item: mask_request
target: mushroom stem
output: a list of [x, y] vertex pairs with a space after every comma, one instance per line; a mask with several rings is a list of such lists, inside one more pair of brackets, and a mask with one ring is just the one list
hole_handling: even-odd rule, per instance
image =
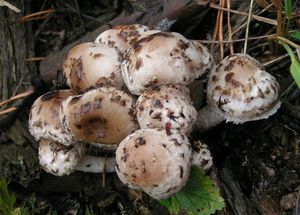
[[76, 170], [79, 171], [96, 173], [109, 172], [115, 172], [115, 158], [109, 157], [110, 158], [92, 156], [88, 155], [86, 155], [81, 158], [76, 167]]
[[197, 119], [195, 123], [195, 127], [198, 131], [203, 132], [209, 130], [209, 129], [214, 127], [224, 121], [225, 119], [224, 115], [214, 106], [209, 104], [203, 108], [199, 111], [198, 112]]

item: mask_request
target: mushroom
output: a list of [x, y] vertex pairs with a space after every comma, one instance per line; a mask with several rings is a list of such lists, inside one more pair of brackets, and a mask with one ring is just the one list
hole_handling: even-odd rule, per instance
[[39, 162], [41, 166], [45, 171], [54, 175], [59, 176], [68, 175], [76, 170], [79, 171], [96, 173], [105, 172], [115, 172], [115, 157], [109, 157], [107, 158], [103, 157], [93, 156], [85, 154], [85, 144], [77, 142], [69, 146], [66, 146], [54, 141], [45, 139], [41, 139], [39, 142], [39, 152], [38, 150], [39, 158]]
[[75, 171], [75, 167], [84, 153], [84, 145], [79, 143], [75, 143], [69, 146], [66, 146], [52, 140], [42, 139], [39, 142], [39, 148], [38, 152], [39, 158], [39, 162], [41, 166], [46, 172], [59, 176], [67, 175]]
[[69, 76], [66, 72], [65, 75], [70, 87], [77, 92], [84, 92], [90, 89], [107, 85], [116, 87], [120, 89], [125, 85], [122, 79], [120, 66], [121, 64], [121, 58], [119, 52], [114, 48], [106, 46], [108, 45], [92, 43], [82, 52], [80, 57], [71, 65]]
[[259, 62], [248, 55], [244, 54], [235, 54], [227, 57], [220, 62], [210, 74], [207, 86], [207, 103], [209, 104], [198, 112], [197, 122], [195, 124], [199, 130], [204, 131], [218, 124], [224, 120], [238, 124], [250, 121], [264, 119], [275, 113], [281, 104], [278, 97], [279, 85], [275, 78], [264, 70], [263, 66]]
[[133, 42], [145, 32], [151, 30], [151, 28], [147, 26], [138, 24], [132, 24], [130, 25], [121, 25], [115, 26], [112, 28], [103, 32], [96, 38], [95, 43], [101, 43], [109, 46], [110, 47], [116, 48], [123, 54], [130, 47]]
[[213, 159], [207, 145], [203, 143], [200, 141], [195, 141], [193, 145], [196, 145], [197, 147], [197, 151], [195, 150], [193, 150], [192, 155], [192, 165], [194, 165], [201, 168], [206, 171], [207, 171], [212, 167], [213, 161], [212, 161]]
[[180, 34], [155, 30], [151, 31], [148, 31], [136, 41], [134, 42], [132, 46], [125, 55], [124, 60], [121, 66], [123, 79], [130, 92], [134, 94], [139, 95], [147, 88], [158, 86], [165, 84], [178, 84], [187, 85], [195, 79], [210, 69], [214, 62], [207, 61], [213, 57], [204, 56], [204, 54], [210, 54], [206, 51], [199, 52], [197, 47], [191, 42]]
[[192, 131], [193, 125], [196, 119], [197, 115], [197, 111], [193, 106], [190, 99], [189, 95], [189, 91], [187, 87], [182, 85], [162, 85], [162, 86], [147, 90], [143, 92], [137, 101], [137, 117], [139, 124], [141, 128], [165, 128], [167, 123], [171, 129], [179, 129], [184, 133], [188, 134]]
[[60, 119], [64, 128], [74, 135], [77, 138], [83, 141], [105, 144], [118, 144], [128, 135], [139, 128], [135, 112], [135, 101], [131, 96], [123, 92], [112, 87], [102, 87], [100, 88], [91, 90], [81, 95], [71, 96], [62, 103], [62, 107], [60, 113]]
[[63, 74], [66, 81], [67, 86], [71, 86], [70, 79], [70, 74], [71, 70], [81, 55], [92, 43], [86, 42], [88, 43], [82, 43], [77, 45], [72, 48], [64, 58], [63, 64], [62, 69], [63, 67]]
[[72, 144], [74, 140], [73, 136], [69, 133], [62, 127], [60, 122], [59, 117], [60, 106], [63, 100], [70, 96], [76, 95], [73, 91], [69, 90], [59, 90], [61, 91], [50, 92], [43, 95], [38, 98], [32, 105], [29, 117], [29, 130], [32, 136], [38, 141], [43, 138], [51, 140], [68, 146]]
[[164, 199], [177, 192], [186, 184], [190, 171], [192, 150], [188, 139], [184, 134], [177, 130], [167, 131], [163, 129], [140, 129], [125, 138], [120, 144], [116, 152], [116, 171], [121, 181], [130, 188], [142, 190], [151, 196], [156, 199]]

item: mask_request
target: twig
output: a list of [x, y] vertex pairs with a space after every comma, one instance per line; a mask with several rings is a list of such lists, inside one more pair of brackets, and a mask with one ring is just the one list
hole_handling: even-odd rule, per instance
[[[225, 11], [229, 11], [229, 12], [245, 16], [248, 16], [248, 14], [244, 12], [230, 9], [224, 8], [212, 3], [210, 3], [210, 6], [211, 8]], [[275, 20], [260, 16], [256, 15], [252, 15], [252, 18], [258, 21], [272, 25], [276, 26], [277, 25], [277, 21]]]
[[246, 54], [247, 52], [248, 39], [249, 35], [249, 28], [252, 15], [252, 12], [254, 0], [251, 0], [250, 5], [248, 17], [246, 31], [245, 36], [245, 40], [243, 53]]
[[34, 13], [24, 16], [17, 20], [17, 22], [21, 22], [20, 23], [32, 20], [43, 19], [47, 18], [49, 15], [50, 14], [56, 12], [56, 10], [54, 9], [50, 9], [42, 11], [41, 11]]
[[[229, 41], [232, 41], [232, 33], [231, 24], [230, 15], [230, 11], [227, 11], [227, 23], [228, 33], [228, 37]], [[231, 42], [229, 42], [230, 54], [234, 54], [234, 50], [233, 43]], [[227, 7], [229, 10], [231, 6], [230, 1], [231, 0], [227, 0]]]
[[0, 0], [0, 7], [4, 7], [5, 6], [17, 13], [20, 13], [22, 11], [16, 7], [8, 2], [4, 0]]
[[[219, 27], [217, 28], [219, 28], [218, 32], [219, 32], [218, 36], [219, 34], [220, 50], [220, 55], [222, 60], [224, 57], [224, 52], [223, 37], [223, 12], [224, 11], [220, 10], [220, 16]], [[224, 9], [225, 4], [225, 0], [221, 0], [220, 3], [221, 1], [221, 7], [223, 7]]]
[[[220, 10], [218, 10], [216, 21], [215, 27], [213, 35], [212, 41], [216, 41], [216, 39], [218, 32], [219, 28], [220, 16]], [[212, 51], [213, 49], [215, 44], [213, 43], [212, 42], [211, 49]], [[221, 2], [220, 3], [221, 5]]]
[[28, 58], [27, 57], [26, 62], [38, 61], [41, 61], [45, 59], [45, 57], [30, 57], [32, 58]]
[[2, 106], [9, 103], [9, 102], [22, 98], [27, 97], [27, 96], [32, 94], [34, 91], [35, 90], [32, 89], [28, 90], [17, 95], [10, 98], [10, 99], [0, 102], [0, 106]]
[[267, 62], [263, 64], [264, 67], [268, 67], [276, 63], [277, 62], [282, 60], [288, 57], [289, 56], [288, 53], [285, 54], [277, 58]]
[[11, 107], [2, 111], [0, 111], [0, 116], [4, 115], [17, 110], [17, 108], [15, 107]]

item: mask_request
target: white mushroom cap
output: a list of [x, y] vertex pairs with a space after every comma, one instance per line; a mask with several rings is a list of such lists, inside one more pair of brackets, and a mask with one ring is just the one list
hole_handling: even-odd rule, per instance
[[69, 145], [74, 142], [74, 138], [68, 132], [64, 130], [60, 122], [59, 118], [60, 106], [63, 100], [64, 100], [70, 96], [76, 95], [73, 91], [69, 90], [62, 90], [58, 91], [47, 93], [39, 97], [32, 105], [29, 117], [29, 130], [32, 136], [38, 141], [42, 138], [49, 139], [60, 143], [65, 145]]
[[65, 57], [64, 59], [63, 66], [62, 65], [64, 77], [68, 86], [71, 86], [70, 79], [71, 68], [73, 68], [78, 59], [81, 55], [92, 43], [86, 42], [88, 43], [82, 43], [75, 46], [71, 49]]
[[187, 87], [182, 85], [165, 85], [144, 91], [138, 99], [137, 102], [137, 117], [141, 128], [165, 128], [168, 123], [171, 129], [179, 129], [184, 133], [189, 134], [192, 130], [193, 124], [197, 116], [197, 112], [193, 106], [190, 99], [189, 95], [189, 91]]
[[207, 57], [202, 55], [204, 52], [200, 53], [193, 43], [178, 33], [164, 32], [155, 30], [153, 31], [147, 31], [144, 36], [141, 36], [128, 51], [125, 56], [121, 68], [124, 81], [131, 93], [139, 95], [146, 89], [151, 87], [158, 86], [165, 84], [181, 84], [186, 85], [188, 84], [208, 70]]
[[78, 92], [83, 92], [89, 89], [108, 85], [116, 87], [120, 89], [125, 85], [122, 79], [120, 66], [121, 64], [121, 58], [119, 52], [114, 48], [109, 47], [106, 45], [93, 43], [86, 49], [72, 66], [71, 68], [70, 75], [66, 77], [67, 79], [67, 83], [70, 83], [70, 87], [74, 90]]
[[39, 162], [43, 169], [47, 172], [53, 174], [57, 176], [67, 175], [75, 171], [75, 168], [78, 162], [84, 153], [84, 145], [79, 143], [75, 143], [69, 146], [65, 146], [59, 143], [55, 142], [51, 140], [41, 139], [39, 142], [39, 152], [38, 150], [39, 158]]
[[197, 146], [198, 150], [199, 151], [194, 151], [193, 149], [192, 156], [192, 165], [195, 165], [199, 167], [205, 169], [203, 170], [207, 171], [211, 168], [213, 163], [213, 159], [211, 155], [210, 151], [208, 148], [208, 146], [200, 141], [197, 141], [193, 144]]
[[81, 95], [70, 97], [65, 101], [62, 104], [60, 115], [60, 119], [65, 129], [67, 130], [79, 139], [84, 141], [105, 144], [118, 144], [128, 135], [139, 128], [135, 111], [135, 101], [133, 97], [123, 92], [112, 87], [103, 87], [101, 88], [91, 90]]
[[112, 28], [103, 32], [96, 38], [95, 43], [100, 43], [108, 45], [111, 47], [117, 48], [121, 53], [125, 53], [125, 52], [137, 38], [141, 36], [145, 32], [149, 30], [151, 30], [151, 28], [147, 26], [138, 24], [133, 24], [129, 25], [121, 25], [115, 26]]
[[222, 60], [214, 70], [210, 73], [207, 92], [208, 102], [216, 107], [220, 113], [224, 115], [227, 121], [231, 121], [235, 123], [239, 123], [266, 118], [275, 113], [280, 106], [280, 102], [278, 97], [279, 85], [275, 78], [264, 70], [263, 66], [259, 62], [248, 55], [242, 54], [235, 54], [229, 56]]
[[176, 130], [172, 130], [171, 133], [161, 129], [140, 129], [125, 138], [120, 144], [116, 152], [116, 171], [121, 181], [128, 186], [134, 189], [138, 189], [142, 190], [154, 198], [159, 199], [167, 198], [171, 195], [179, 191], [186, 183], [190, 172], [191, 160], [191, 146], [187, 137], [182, 133]]

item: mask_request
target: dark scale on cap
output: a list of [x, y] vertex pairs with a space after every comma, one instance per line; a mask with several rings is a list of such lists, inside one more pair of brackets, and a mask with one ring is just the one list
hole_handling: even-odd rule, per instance
[[103, 54], [99, 53], [95, 53], [93, 56], [94, 59], [97, 58], [104, 56]]
[[234, 87], [236, 88], [242, 86], [242, 84], [234, 79], [234, 77], [233, 79], [234, 73], [230, 72], [231, 73], [226, 74], [225, 79], [225, 81], [229, 83]]
[[177, 44], [178, 47], [184, 51], [189, 47], [187, 43], [186, 43], [182, 40], [180, 39]]
[[42, 128], [42, 124], [43, 124], [41, 120], [39, 120], [35, 122], [34, 121], [33, 126], [37, 127]]
[[155, 108], [163, 108], [163, 106], [160, 100], [156, 99], [152, 102]]
[[135, 142], [135, 148], [137, 148], [141, 145], [145, 145], [146, 143], [145, 139], [142, 137], [140, 137], [136, 139]]
[[77, 124], [75, 125], [77, 129], [82, 129], [82, 125], [81, 124]]
[[93, 106], [94, 110], [102, 108], [101, 107], [101, 103], [103, 99], [102, 97], [96, 97], [95, 99], [94, 97], [94, 102]]
[[122, 155], [121, 160], [124, 160], [122, 161], [126, 162], [129, 156], [128, 152], [127, 151], [125, 146], [123, 149], [123, 157]]
[[58, 95], [58, 91], [53, 91], [49, 92], [45, 94], [41, 97], [41, 101], [46, 101], [52, 98], [57, 95]]
[[212, 75], [212, 80], [213, 82], [217, 82], [219, 80], [217, 76], [215, 74], [213, 77]]
[[86, 113], [90, 112], [92, 108], [92, 106], [90, 102], [88, 102], [82, 105], [81, 106], [81, 110], [80, 110], [83, 114]]
[[269, 94], [270, 93], [270, 89], [267, 87], [265, 91], [266, 94]]
[[171, 128], [172, 126], [170, 122], [167, 122], [165, 125], [165, 129], [166, 133], [168, 136], [172, 134], [171, 132]]
[[179, 166], [180, 170], [180, 178], [183, 178], [183, 172], [184, 174], [183, 167], [181, 166]]
[[162, 113], [160, 112], [158, 113], [156, 113], [152, 115], [152, 119], [156, 119], [160, 121], [162, 120]]
[[227, 104], [230, 103], [229, 99], [226, 99], [222, 100], [221, 97], [221, 95], [218, 102], [218, 107], [222, 109], [222, 106]]
[[180, 146], [182, 144], [179, 143], [177, 138], [172, 138], [171, 141], [173, 141], [176, 146]]
[[141, 58], [138, 58], [135, 65], [136, 70], [137, 70], [141, 67], [143, 66], [143, 62]]
[[118, 37], [125, 42], [128, 42], [127, 35], [127, 33], [123, 31], [122, 31], [116, 35], [118, 36]]
[[[143, 111], [144, 110], [144, 106], [140, 105], [139, 107], [139, 111]], [[151, 115], [151, 114], [150, 113], [150, 115]]]
[[174, 112], [169, 110], [168, 111], [168, 115], [167, 113], [168, 118], [174, 121], [177, 121], [175, 120], [179, 117], [174, 116]]
[[227, 66], [225, 66], [224, 71], [228, 71], [232, 70], [233, 66], [234, 67], [235, 62], [233, 59], [232, 62], [231, 60]]
[[69, 103], [69, 105], [73, 105], [75, 103], [79, 100], [81, 99], [82, 95], [78, 95], [80, 96], [76, 96], [72, 97]]
[[265, 96], [262, 90], [260, 89], [262, 88], [257, 87], [258, 89], [258, 97], [263, 98], [265, 98]]

